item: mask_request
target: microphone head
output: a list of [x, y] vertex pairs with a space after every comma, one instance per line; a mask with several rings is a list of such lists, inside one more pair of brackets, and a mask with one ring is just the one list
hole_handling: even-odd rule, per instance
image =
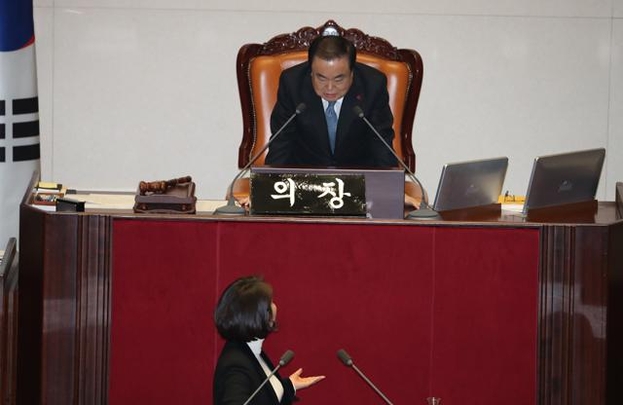
[[294, 356], [294, 352], [291, 350], [287, 350], [281, 357], [279, 361], [279, 364], [280, 366], [284, 366], [290, 362]]
[[296, 110], [295, 109], [296, 114], [299, 114], [303, 112], [306, 108], [306, 104], [305, 103], [301, 103], [297, 105]]
[[349, 366], [349, 367], [353, 365], [353, 362], [351, 358], [344, 349], [341, 349], [337, 351], [337, 356], [342, 362], [345, 366]]
[[353, 110], [355, 113], [359, 118], [363, 118], [364, 117], [364, 113], [362, 109], [359, 105], [357, 105], [353, 107]]

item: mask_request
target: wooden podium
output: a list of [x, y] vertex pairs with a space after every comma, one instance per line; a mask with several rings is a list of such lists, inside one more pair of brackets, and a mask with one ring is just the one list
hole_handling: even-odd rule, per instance
[[280, 329], [266, 340], [265, 348], [275, 359], [288, 348], [297, 353], [284, 375], [302, 366], [306, 375], [327, 374], [327, 380], [298, 394], [307, 404], [377, 404], [381, 401], [358, 376], [339, 362], [335, 351], [344, 348], [363, 372], [396, 404], [425, 404], [427, 395], [441, 397], [443, 404], [485, 404], [550, 405], [567, 404], [616, 405], [623, 403], [623, 223], [613, 203], [599, 203], [594, 210], [569, 214], [566, 218], [531, 222], [520, 216], [503, 212], [487, 218], [420, 222], [389, 220], [246, 217], [231, 218], [208, 215], [143, 215], [125, 211], [76, 213], [44, 212], [29, 204], [28, 195], [21, 205], [19, 304], [19, 339], [17, 396], [19, 404], [186, 404], [211, 403], [213, 369], [222, 343], [213, 327], [212, 314], [218, 296], [227, 284], [240, 275], [261, 274], [274, 286]]
[[15, 238], [10, 238], [4, 250], [4, 254], [0, 263], [0, 403], [5, 404], [11, 404], [15, 403], [16, 390], [16, 369], [17, 347], [18, 303], [18, 263], [17, 244]]

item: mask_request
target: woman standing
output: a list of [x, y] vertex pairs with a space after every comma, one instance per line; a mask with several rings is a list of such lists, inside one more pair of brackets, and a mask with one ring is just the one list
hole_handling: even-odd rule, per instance
[[[270, 374], [275, 367], [262, 349], [263, 341], [276, 327], [277, 305], [272, 301], [273, 294], [272, 287], [261, 278], [252, 276], [238, 279], [226, 288], [219, 300], [215, 312], [215, 322], [218, 332], [227, 341], [217, 361], [213, 385], [214, 405], [242, 405]], [[276, 372], [256, 395], [250, 404], [257, 405], [267, 405], [292, 404], [296, 391], [311, 386], [324, 378], [325, 376], [301, 377], [302, 369], [298, 369], [288, 378], [283, 378]]]

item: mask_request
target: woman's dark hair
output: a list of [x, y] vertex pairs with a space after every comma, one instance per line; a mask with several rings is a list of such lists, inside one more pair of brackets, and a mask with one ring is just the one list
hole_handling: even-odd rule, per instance
[[356, 49], [352, 42], [341, 36], [333, 35], [324, 36], [320, 35], [313, 40], [308, 50], [308, 62], [310, 67], [314, 57], [317, 57], [323, 60], [329, 61], [347, 56], [348, 56], [349, 67], [352, 72], [354, 67], [356, 58]]
[[262, 339], [275, 329], [271, 307], [273, 290], [271, 286], [260, 277], [250, 276], [237, 279], [227, 287], [221, 296], [217, 304], [214, 315], [215, 324], [220, 335], [225, 339], [230, 341], [247, 342], [258, 338]]

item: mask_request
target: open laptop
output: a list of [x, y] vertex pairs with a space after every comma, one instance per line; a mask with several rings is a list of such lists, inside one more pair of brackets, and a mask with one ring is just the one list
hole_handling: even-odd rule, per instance
[[405, 179], [404, 170], [396, 168], [378, 169], [357, 169], [335, 168], [312, 168], [260, 166], [255, 166], [251, 168], [251, 192], [253, 195], [253, 178], [255, 174], [298, 174], [325, 175], [356, 174], [360, 174], [364, 175], [365, 181], [365, 195], [367, 216], [371, 218], [382, 219], [404, 219], [404, 195]]
[[605, 148], [599, 148], [538, 157], [534, 161], [522, 214], [526, 214], [531, 210], [539, 208], [545, 208], [574, 203], [594, 201], [605, 157]]
[[443, 167], [433, 206], [434, 210], [439, 212], [484, 206], [497, 203], [502, 189], [508, 166], [508, 157], [499, 157], [488, 159], [452, 163], [448, 163]]

